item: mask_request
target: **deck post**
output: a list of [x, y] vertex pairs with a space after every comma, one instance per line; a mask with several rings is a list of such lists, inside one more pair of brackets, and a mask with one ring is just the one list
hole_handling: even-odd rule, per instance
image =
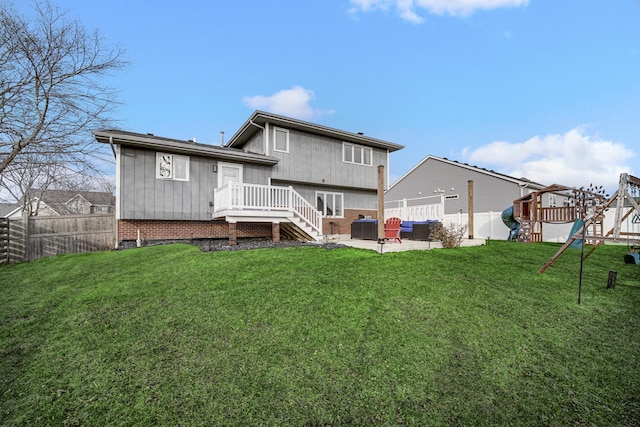
[[379, 164], [378, 169], [377, 196], [378, 200], [377, 201], [378, 206], [377, 208], [378, 230], [378, 242], [384, 243], [384, 238], [385, 234], [384, 229], [384, 189], [384, 166]]
[[280, 227], [279, 222], [272, 222], [272, 240], [275, 244], [276, 243], [280, 242]]
[[474, 239], [474, 180], [468, 180], [468, 239]]
[[237, 223], [235, 222], [229, 222], [228, 225], [229, 225], [229, 229], [228, 233], [229, 237], [229, 245], [234, 246], [238, 245], [237, 244]]

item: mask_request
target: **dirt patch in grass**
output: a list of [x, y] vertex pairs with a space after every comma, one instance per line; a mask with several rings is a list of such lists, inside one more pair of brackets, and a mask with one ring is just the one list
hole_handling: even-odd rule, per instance
[[[272, 248], [282, 248], [304, 246], [312, 246], [330, 249], [344, 248], [348, 246], [337, 243], [317, 243], [286, 239], [274, 243], [271, 238], [239, 238], [236, 245], [230, 245], [228, 239], [214, 239], [166, 240], [144, 241], [142, 246], [154, 246], [178, 243], [186, 243], [198, 247], [204, 252], [225, 251], [233, 251]], [[121, 245], [120, 249], [131, 249], [136, 248], [135, 241], [130, 244], [125, 244]]]

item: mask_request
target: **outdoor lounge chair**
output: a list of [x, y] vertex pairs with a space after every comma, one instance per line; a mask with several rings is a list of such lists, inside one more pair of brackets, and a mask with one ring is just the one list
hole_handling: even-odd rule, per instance
[[384, 236], [385, 240], [396, 240], [400, 243], [403, 243], [400, 236], [401, 222], [402, 224], [401, 218], [393, 217], [386, 220], [384, 230]]

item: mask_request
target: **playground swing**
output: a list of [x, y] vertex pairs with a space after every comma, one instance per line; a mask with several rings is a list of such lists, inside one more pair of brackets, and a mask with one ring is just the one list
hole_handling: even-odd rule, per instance
[[[592, 247], [581, 259], [586, 259], [594, 252], [596, 248], [606, 241], [620, 242], [627, 241], [629, 254], [625, 255], [625, 262], [640, 263], [640, 256], [637, 252], [640, 244], [640, 230], [636, 230], [636, 224], [640, 224], [640, 207], [637, 201], [637, 196], [640, 189], [640, 179], [623, 172], [620, 176], [619, 187], [615, 194], [602, 205], [596, 207], [592, 216], [585, 221], [582, 227], [582, 236], [574, 234], [566, 242], [539, 271], [540, 274], [545, 272], [565, 250], [582, 237], [584, 236], [588, 226], [597, 225], [603, 212], [615, 203], [615, 217], [614, 226], [606, 233], [600, 233], [589, 235]], [[623, 214], [625, 201], [629, 203], [629, 209]], [[626, 219], [626, 231], [621, 230]], [[629, 216], [631, 216], [632, 227], [629, 227]]]
[[[640, 255], [637, 251], [638, 247], [639, 246], [631, 244], [628, 240], [627, 245], [627, 254], [624, 255], [624, 262], [627, 264], [640, 264]], [[640, 234], [640, 213], [636, 213], [631, 216], [631, 221], [628, 215], [626, 219], [627, 225], [627, 230], [635, 234]], [[634, 200], [638, 200], [638, 187], [633, 186], [631, 190], [631, 195]]]

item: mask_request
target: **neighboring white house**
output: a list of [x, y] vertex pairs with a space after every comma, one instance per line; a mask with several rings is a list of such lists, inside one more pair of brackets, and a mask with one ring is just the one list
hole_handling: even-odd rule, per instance
[[28, 211], [31, 215], [44, 216], [77, 215], [81, 215], [105, 213], [114, 213], [115, 199], [111, 193], [107, 192], [83, 191], [61, 190], [44, 190], [34, 189], [30, 191], [31, 195], [29, 202], [25, 203], [24, 199], [17, 204], [7, 204], [7, 212], [4, 217], [21, 217], [23, 213], [23, 206], [28, 206]]

